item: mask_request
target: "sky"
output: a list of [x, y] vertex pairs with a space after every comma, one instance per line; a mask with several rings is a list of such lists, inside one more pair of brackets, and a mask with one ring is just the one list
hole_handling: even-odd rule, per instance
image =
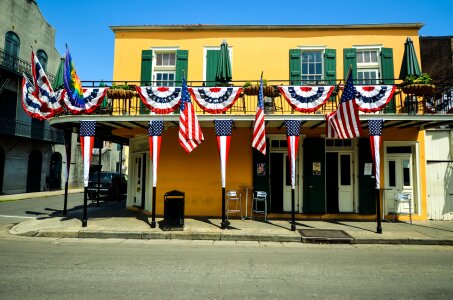
[[262, 25], [316, 25], [341, 24], [411, 23], [425, 23], [424, 27], [418, 32], [422, 36], [453, 36], [453, 0], [413, 0], [409, 1], [393, 0], [366, 1], [362, 0], [336, 1], [327, 0], [319, 1], [293, 0], [262, 1], [230, 0], [226, 1], [216, 0], [131, 0], [127, 1], [109, 0], [36, 0], [45, 20], [56, 29], [56, 48], [63, 57], [65, 50], [65, 44], [68, 44], [77, 73], [82, 81], [104, 80], [109, 82], [113, 78], [114, 35], [109, 26], [117, 25], [158, 25], [181, 24]]

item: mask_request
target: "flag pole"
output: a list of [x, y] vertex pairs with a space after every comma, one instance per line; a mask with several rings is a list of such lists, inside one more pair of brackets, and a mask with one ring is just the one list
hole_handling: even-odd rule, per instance
[[97, 198], [96, 207], [100, 207], [99, 201], [100, 197], [100, 189], [101, 171], [102, 167], [101, 166], [101, 155], [102, 145], [103, 141], [102, 140], [98, 140], [98, 147], [99, 145], [98, 152], [98, 156], [99, 154], [98, 161], [99, 169], [97, 181]]
[[152, 215], [151, 228], [156, 228], [156, 219], [155, 221], [156, 212], [155, 214], [156, 208], [156, 186], [153, 186], [152, 197]]
[[222, 216], [221, 229], [226, 229], [230, 224], [230, 222], [226, 220], [226, 216], [225, 197], [225, 187], [222, 187]]
[[82, 227], [87, 227], [87, 188], [85, 185], [84, 190], [84, 199], [83, 212], [82, 223]]
[[292, 213], [291, 230], [291, 231], [295, 231], [296, 230], [295, 217], [295, 193], [294, 186], [291, 191], [291, 199]]
[[68, 188], [69, 174], [71, 158], [71, 138], [72, 132], [68, 130], [67, 129], [64, 133], [65, 144], [66, 156], [66, 170], [65, 187], [64, 202], [63, 215], [67, 215], [67, 210], [68, 192]]
[[[377, 226], [376, 233], [381, 234], [382, 234], [381, 217], [380, 200], [380, 189], [378, 188], [376, 188], [375, 196], [376, 198], [376, 212]], [[375, 179], [376, 181], [376, 178]]]

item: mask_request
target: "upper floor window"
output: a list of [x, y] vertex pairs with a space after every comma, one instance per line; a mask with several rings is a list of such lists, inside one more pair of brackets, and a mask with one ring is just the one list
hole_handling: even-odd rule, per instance
[[5, 52], [16, 57], [20, 56], [19, 55], [20, 44], [20, 40], [18, 36], [13, 32], [10, 31], [6, 33], [5, 38]]
[[45, 51], [40, 49], [40, 50], [37, 51], [37, 56], [39, 60], [44, 71], [47, 71], [47, 67], [48, 57]]
[[314, 81], [318, 81], [323, 79], [323, 51], [317, 50], [316, 51], [312, 50], [302, 50], [301, 67], [301, 78], [304, 83], [309, 83]]
[[174, 86], [174, 83], [176, 71], [176, 50], [155, 50], [154, 52], [155, 62], [153, 70], [153, 81], [156, 86]]
[[378, 49], [357, 49], [357, 84], [378, 84], [378, 80], [380, 72], [379, 51]]

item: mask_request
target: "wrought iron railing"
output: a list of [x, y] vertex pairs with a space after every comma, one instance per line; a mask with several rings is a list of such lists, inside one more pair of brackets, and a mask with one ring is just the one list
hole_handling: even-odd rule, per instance
[[64, 143], [64, 134], [62, 130], [54, 128], [48, 128], [41, 126], [36, 126], [31, 123], [17, 120], [13, 120], [0, 118], [0, 135], [6, 135], [15, 136], [45, 141], [53, 143], [62, 144]]
[[[399, 80], [393, 79], [389, 81], [397, 82], [396, 86], [396, 90], [391, 100], [383, 110], [377, 113], [386, 114], [415, 114], [419, 115], [428, 114], [442, 114], [453, 113], [453, 84], [449, 85], [444, 83], [440, 84], [432, 83], [436, 86], [435, 91], [421, 95], [409, 94], [405, 89], [405, 85]], [[94, 114], [107, 115], [138, 115], [149, 114], [149, 110], [144, 107], [140, 98], [136, 95], [129, 99], [105, 99], [101, 106]], [[266, 114], [301, 114], [291, 107], [283, 96], [278, 92], [277, 85], [290, 85], [295, 83], [283, 80], [273, 80], [267, 82], [268, 92], [265, 91], [264, 105]], [[243, 93], [233, 106], [225, 113], [230, 114], [255, 114], [257, 103], [257, 95], [248, 95]], [[331, 97], [321, 108], [314, 112], [305, 114], [326, 114], [335, 111], [339, 103], [344, 81], [339, 80], [335, 82], [335, 89]], [[85, 87], [98, 87], [103, 84], [109, 86], [113, 85], [122, 86], [129, 86], [130, 90], [135, 90], [135, 86], [142, 84], [137, 81], [117, 81], [113, 82], [99, 81], [82, 82]], [[331, 82], [317, 81], [319, 82], [298, 82], [294, 84], [302, 85], [332, 85]], [[197, 81], [188, 81], [187, 84], [192, 87], [209, 86], [209, 83]], [[242, 86], [248, 81], [232, 81], [229, 86]], [[204, 114], [201, 108], [195, 105], [196, 110], [198, 114]], [[255, 80], [251, 82], [256, 86], [259, 82]], [[148, 82], [142, 85], [152, 85], [152, 82]], [[175, 82], [167, 82], [171, 85], [175, 85]], [[66, 112], [62, 114], [70, 114], [70, 112]]]
[[[18, 57], [7, 52], [3, 49], [0, 48], [0, 66], [1, 66], [19, 75], [23, 73], [27, 74], [28, 76], [32, 76], [31, 65], [31, 63], [19, 58]], [[54, 78], [53, 74], [46, 73], [47, 76], [50, 82], [53, 82]]]

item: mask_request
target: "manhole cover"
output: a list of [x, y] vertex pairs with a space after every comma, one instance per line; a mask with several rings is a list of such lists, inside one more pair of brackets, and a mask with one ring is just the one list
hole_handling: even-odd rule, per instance
[[319, 229], [299, 229], [298, 231], [302, 237], [302, 242], [324, 242], [347, 243], [354, 243], [354, 238], [345, 232], [341, 230]]

